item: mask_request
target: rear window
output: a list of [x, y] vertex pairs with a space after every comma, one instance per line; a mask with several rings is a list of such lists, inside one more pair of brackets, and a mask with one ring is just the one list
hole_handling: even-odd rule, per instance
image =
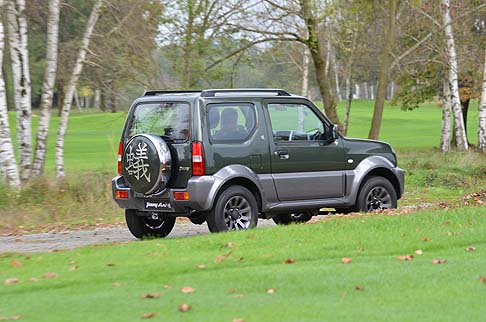
[[140, 104], [136, 106], [127, 129], [126, 137], [129, 138], [138, 134], [151, 134], [160, 136], [169, 141], [186, 141], [189, 137], [189, 104], [184, 102], [167, 102], [163, 103]]

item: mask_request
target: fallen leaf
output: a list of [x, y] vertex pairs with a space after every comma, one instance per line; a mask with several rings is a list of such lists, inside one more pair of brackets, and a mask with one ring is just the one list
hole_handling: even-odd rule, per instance
[[235, 261], [237, 262], [243, 262], [245, 258], [244, 257], [240, 257], [240, 258]]
[[486, 276], [480, 276], [479, 278], [480, 282], [486, 283]]
[[236, 289], [230, 289], [229, 291], [228, 289], [228, 294], [234, 294], [236, 291]]
[[351, 258], [343, 257], [341, 260], [342, 263], [344, 264], [348, 264], [352, 262], [352, 259]]
[[34, 277], [33, 277], [28, 280], [31, 282], [35, 282], [39, 281], [39, 279]]
[[447, 260], [445, 259], [433, 259], [432, 262], [432, 264], [443, 264], [447, 263]]
[[422, 236], [422, 241], [426, 242], [430, 241], [429, 240], [427, 236]]
[[152, 313], [147, 313], [142, 315], [141, 318], [143, 319], [147, 319], [155, 317], [158, 314], [154, 312], [150, 312]]
[[203, 264], [199, 264], [195, 266], [199, 269], [204, 269], [207, 267]]
[[191, 310], [192, 308], [189, 304], [183, 303], [178, 306], [179, 311], [182, 312], [187, 312]]
[[215, 258], [214, 263], [218, 264], [219, 263], [220, 263], [225, 259], [232, 255], [232, 251], [229, 251], [228, 253], [220, 255]]
[[236, 294], [232, 297], [235, 298], [243, 298], [243, 294]]
[[397, 259], [401, 261], [409, 261], [413, 260], [414, 256], [412, 255], [401, 255], [403, 256], [398, 256]]
[[121, 286], [121, 283], [117, 282], [113, 282], [112, 285], [113, 287], [117, 287]]
[[168, 289], [172, 288], [172, 286], [168, 284], [167, 284], [163, 286], [163, 288]]
[[245, 322], [245, 320], [241, 318], [236, 318], [231, 321], [233, 322]]
[[159, 298], [161, 294], [159, 293], [147, 293], [141, 296], [141, 297], [146, 299], [150, 299]]
[[20, 316], [19, 314], [14, 316], [8, 317], [6, 317], [0, 316], [0, 321], [10, 321], [19, 320], [21, 318], [21, 314]]
[[70, 271], [75, 271], [79, 269], [79, 266], [74, 266], [70, 268]]
[[424, 254], [423, 253], [423, 251], [419, 249], [420, 250], [416, 250], [415, 253], [415, 254], [420, 255]]
[[190, 294], [195, 292], [195, 289], [193, 287], [187, 286], [182, 288], [181, 287], [180, 291], [185, 294]]
[[473, 246], [469, 246], [465, 248], [465, 251], [468, 252], [474, 251], [477, 249]]
[[362, 285], [358, 285], [354, 287], [356, 288], [355, 289], [358, 291], [364, 291], [365, 287]]
[[109, 263], [105, 265], [108, 267], [113, 267], [116, 265], [113, 263]]
[[22, 267], [23, 265], [22, 263], [14, 259], [14, 260], [11, 261], [10, 265], [13, 267]]
[[57, 278], [58, 276], [58, 274], [53, 272], [48, 272], [42, 275], [44, 276], [42, 277], [47, 278]]
[[73, 265], [77, 262], [73, 260], [69, 260], [68, 264]]
[[5, 280], [4, 283], [6, 285], [14, 284], [19, 282], [20, 281], [16, 278], [9, 278]]
[[296, 262], [296, 260], [292, 258], [289, 258], [285, 260], [284, 263], [285, 264], [292, 264]]
[[229, 242], [224, 245], [229, 248], [234, 248], [232, 247], [238, 246], [236, 244], [232, 242]]
[[269, 294], [273, 294], [277, 291], [273, 288], [270, 288], [266, 290], [266, 293]]

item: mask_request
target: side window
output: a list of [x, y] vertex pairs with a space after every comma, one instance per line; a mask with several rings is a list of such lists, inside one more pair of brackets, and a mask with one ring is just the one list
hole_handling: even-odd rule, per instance
[[325, 140], [325, 125], [318, 117], [311, 108], [304, 104], [272, 103], [267, 105], [267, 109], [270, 117], [274, 140], [275, 142], [290, 141], [308, 141]]
[[211, 141], [223, 143], [224, 142], [243, 142], [249, 138], [256, 126], [256, 116], [254, 104], [244, 103], [225, 103], [223, 104], [208, 104], [206, 108], [207, 122]]

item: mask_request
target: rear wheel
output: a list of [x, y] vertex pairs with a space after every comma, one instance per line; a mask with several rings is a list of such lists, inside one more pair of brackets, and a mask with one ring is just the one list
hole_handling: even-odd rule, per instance
[[136, 210], [127, 209], [125, 212], [125, 216], [127, 225], [132, 235], [139, 239], [154, 237], [155, 238], [163, 238], [167, 236], [172, 230], [175, 224], [176, 217], [162, 217], [159, 213], [153, 212], [154, 213], [146, 212], [139, 212]]
[[358, 196], [357, 204], [359, 211], [370, 212], [385, 209], [397, 208], [397, 195], [395, 190], [392, 184], [386, 179], [382, 177], [370, 177], [363, 185]]
[[294, 223], [304, 223], [308, 221], [313, 217], [314, 213], [312, 211], [309, 211], [305, 212], [298, 212], [287, 214], [279, 214], [272, 218], [275, 223], [279, 225], [288, 225]]
[[211, 232], [219, 232], [231, 230], [245, 230], [253, 228], [257, 225], [258, 215], [258, 207], [254, 195], [247, 189], [241, 186], [230, 186], [220, 194], [212, 210], [208, 213], [207, 218], [208, 227]]

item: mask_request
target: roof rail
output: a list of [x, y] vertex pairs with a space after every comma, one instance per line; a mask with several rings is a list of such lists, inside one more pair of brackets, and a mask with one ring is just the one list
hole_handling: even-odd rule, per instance
[[154, 96], [162, 94], [173, 94], [192, 93], [199, 93], [202, 91], [200, 90], [148, 90], [147, 92], [146, 90], [142, 96]]
[[207, 89], [202, 91], [201, 93], [201, 97], [215, 97], [217, 92], [218, 93], [276, 93], [276, 96], [291, 96], [291, 94], [290, 93], [286, 91], [281, 89], [277, 89], [265, 88], [266, 89], [258, 88], [244, 88], [242, 89]]

